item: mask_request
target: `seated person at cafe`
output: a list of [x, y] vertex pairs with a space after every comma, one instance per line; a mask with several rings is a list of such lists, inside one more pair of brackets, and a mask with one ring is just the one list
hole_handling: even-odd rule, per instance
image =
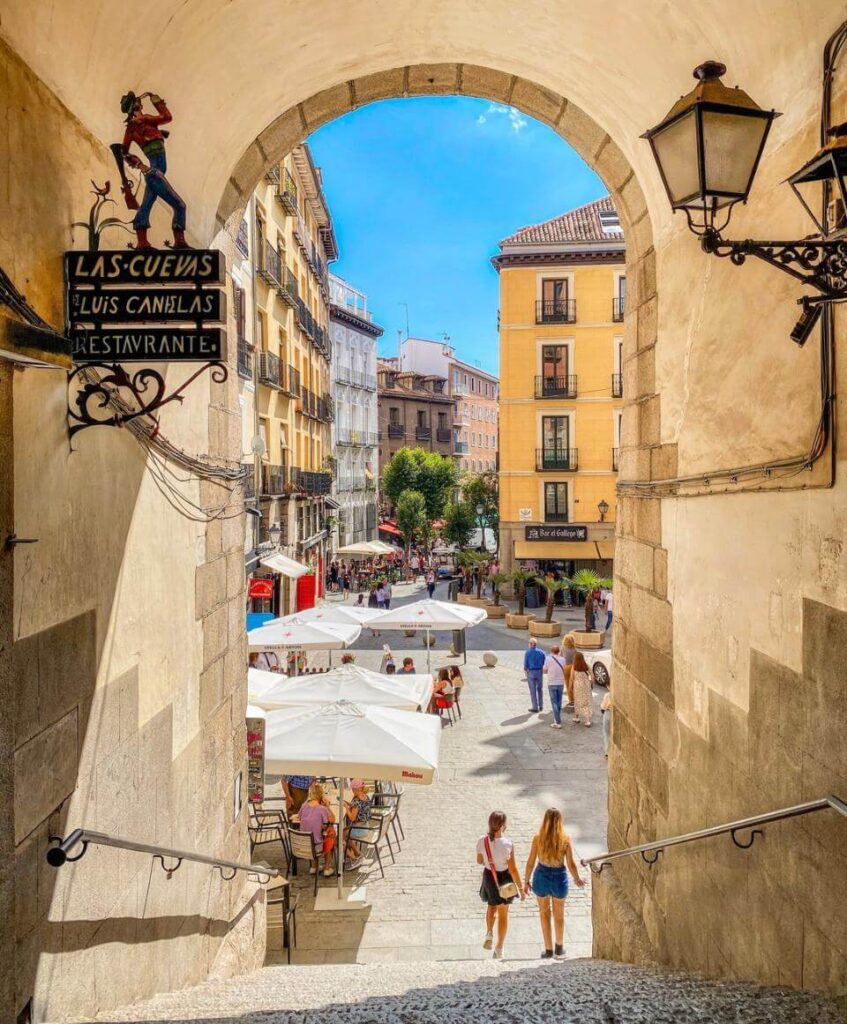
[[355, 840], [369, 834], [368, 824], [372, 810], [372, 803], [365, 790], [365, 781], [361, 779], [353, 779], [350, 784], [353, 792], [353, 799], [345, 804], [347, 827], [345, 831], [345, 839], [348, 843], [349, 860], [346, 866], [351, 869], [357, 867], [361, 861], [360, 849]]
[[415, 674], [416, 671], [412, 657], [408, 656], [403, 658], [402, 667], [399, 674]]
[[454, 693], [448, 668], [442, 668], [438, 672], [433, 684], [432, 694], [428, 711], [435, 714], [437, 708], [437, 701], [440, 696]]
[[308, 791], [314, 780], [313, 776], [303, 775], [283, 775], [281, 783], [286, 802], [288, 814], [297, 814], [308, 797]]
[[[332, 876], [331, 855], [335, 845], [335, 829], [331, 826], [336, 820], [322, 786], [314, 781], [308, 790], [308, 798], [301, 807], [299, 813], [299, 821], [300, 831], [312, 834], [316, 850], [324, 853], [324, 876]], [[310, 870], [310, 874], [316, 874], [319, 865], [313, 860]]]

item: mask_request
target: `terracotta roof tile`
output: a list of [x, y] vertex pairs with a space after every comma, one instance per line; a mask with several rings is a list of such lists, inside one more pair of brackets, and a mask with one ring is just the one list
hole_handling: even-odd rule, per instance
[[542, 223], [525, 227], [500, 242], [500, 246], [528, 244], [589, 242], [622, 241], [624, 236], [619, 226], [616, 230], [603, 230], [600, 214], [617, 214], [614, 205], [609, 195], [584, 205]]

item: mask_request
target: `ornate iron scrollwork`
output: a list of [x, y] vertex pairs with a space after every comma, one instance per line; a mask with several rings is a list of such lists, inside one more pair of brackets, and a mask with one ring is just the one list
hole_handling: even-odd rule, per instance
[[717, 230], [705, 231], [700, 243], [704, 251], [722, 258], [729, 258], [734, 265], [742, 265], [748, 256], [753, 256], [768, 263], [821, 293], [821, 298], [806, 301], [847, 301], [847, 239], [806, 239], [795, 241], [724, 240]]
[[[69, 391], [76, 383], [80, 386], [68, 404], [69, 434], [71, 438], [81, 430], [91, 426], [121, 426], [139, 417], [148, 416], [155, 421], [154, 436], [158, 429], [158, 420], [154, 414], [170, 402], [183, 402], [185, 391], [191, 383], [208, 370], [214, 383], [224, 383], [228, 377], [228, 366], [219, 362], [210, 362], [202, 365], [178, 387], [168, 394], [164, 378], [157, 370], [147, 367], [132, 370], [121, 364], [107, 363], [95, 363], [78, 366], [69, 375]], [[89, 371], [102, 371], [100, 376], [89, 376]]]

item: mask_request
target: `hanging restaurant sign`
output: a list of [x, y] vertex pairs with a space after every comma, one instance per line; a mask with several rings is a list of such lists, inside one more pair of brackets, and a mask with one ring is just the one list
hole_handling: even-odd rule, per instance
[[587, 541], [587, 527], [583, 525], [558, 525], [554, 526], [525, 526], [525, 541], [544, 541], [548, 540], [559, 541]]
[[135, 250], [127, 249], [114, 251], [73, 251], [65, 253], [65, 278], [68, 286], [123, 284], [154, 285], [187, 284], [223, 284], [225, 265], [223, 252], [218, 250]]
[[218, 289], [166, 288], [149, 289], [141, 288], [77, 289], [71, 288], [68, 295], [68, 318], [70, 322], [131, 323], [147, 322], [166, 318], [173, 321], [194, 321], [201, 319], [206, 322], [221, 323], [226, 319], [225, 291]]
[[247, 739], [248, 771], [247, 783], [248, 791], [248, 798], [251, 802], [260, 803], [264, 798], [265, 766], [265, 718], [247, 717], [246, 722]]
[[224, 331], [218, 328], [193, 329], [153, 327], [135, 328], [82, 329], [74, 327], [68, 332], [72, 342], [72, 356], [75, 363], [172, 361], [197, 362], [222, 362], [225, 358]]

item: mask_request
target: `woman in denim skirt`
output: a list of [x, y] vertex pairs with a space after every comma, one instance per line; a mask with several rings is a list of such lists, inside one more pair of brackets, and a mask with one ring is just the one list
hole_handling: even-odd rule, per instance
[[[537, 897], [544, 945], [543, 959], [563, 959], [565, 955], [563, 942], [565, 901], [568, 893], [568, 870], [578, 888], [585, 886], [576, 864], [571, 842], [564, 829], [561, 812], [555, 808], [550, 808], [545, 813], [540, 829], [533, 839], [525, 873], [525, 892], [533, 891]], [[552, 938], [555, 930], [555, 946]]]

